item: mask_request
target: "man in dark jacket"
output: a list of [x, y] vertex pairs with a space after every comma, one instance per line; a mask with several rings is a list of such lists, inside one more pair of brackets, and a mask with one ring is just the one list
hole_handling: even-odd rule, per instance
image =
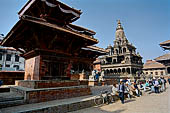
[[122, 81], [121, 79], [118, 89], [119, 93], [119, 97], [121, 101], [122, 104], [124, 104], [124, 96], [125, 86], [123, 82]]

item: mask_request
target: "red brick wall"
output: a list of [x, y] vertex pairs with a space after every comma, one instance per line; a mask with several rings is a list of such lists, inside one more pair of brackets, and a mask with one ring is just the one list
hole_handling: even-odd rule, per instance
[[45, 88], [58, 87], [64, 87], [73, 86], [77, 86], [80, 84], [77, 82], [73, 82], [69, 81], [71, 82], [62, 82], [50, 83], [52, 82], [47, 83], [43, 83], [41, 82], [37, 84], [37, 88]]
[[36, 89], [41, 88], [45, 88], [60, 87], [64, 87], [75, 86], [79, 86], [80, 84], [80, 82], [78, 81], [66, 81], [52, 80], [43, 80], [37, 81], [33, 80], [35, 81], [28, 80], [22, 81], [23, 80], [19, 81], [16, 81], [16, 85], [19, 86], [30, 88]]
[[28, 93], [27, 98], [27, 103], [32, 103], [43, 102], [52, 100], [63, 99], [69, 98], [83, 96], [92, 94], [91, 93], [91, 91], [89, 87], [79, 88], [80, 87], [76, 87], [74, 88], [59, 89], [57, 90], [58, 89], [50, 90], [43, 90], [39, 91], [27, 92]]
[[5, 71], [1, 71], [0, 74], [0, 80], [3, 80], [3, 85], [14, 85], [15, 84], [15, 80], [24, 80], [24, 73], [26, 72], [22, 71], [10, 71], [12, 72], [8, 71], [9, 72]]

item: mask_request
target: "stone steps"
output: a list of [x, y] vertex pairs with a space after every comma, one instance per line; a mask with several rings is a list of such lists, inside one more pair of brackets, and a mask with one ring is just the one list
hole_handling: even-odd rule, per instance
[[24, 100], [22, 99], [20, 100], [16, 100], [4, 101], [0, 102], [0, 109], [3, 108], [14, 106], [16, 106], [24, 104]]
[[73, 98], [67, 99], [57, 100], [45, 102], [30, 104], [21, 105], [12, 107], [4, 108], [0, 109], [0, 112], [5, 113], [11, 113], [11, 111], [13, 111], [12, 113], [47, 113], [45, 112], [52, 113], [65, 113], [78, 110], [94, 106], [95, 105], [94, 102], [94, 96], [90, 95], [92, 96], [86, 96]]
[[24, 97], [20, 95], [15, 94], [17, 93], [7, 92], [9, 93], [0, 93], [0, 108], [11, 107], [11, 106], [15, 106], [19, 105], [24, 104]]

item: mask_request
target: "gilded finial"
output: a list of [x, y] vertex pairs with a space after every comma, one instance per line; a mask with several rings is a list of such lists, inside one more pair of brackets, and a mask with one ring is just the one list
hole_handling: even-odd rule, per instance
[[117, 26], [116, 30], [121, 29], [123, 30], [123, 26], [122, 28], [120, 20], [117, 20]]

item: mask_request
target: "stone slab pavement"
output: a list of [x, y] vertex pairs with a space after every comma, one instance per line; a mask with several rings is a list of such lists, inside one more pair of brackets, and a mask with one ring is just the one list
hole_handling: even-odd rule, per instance
[[158, 94], [153, 93], [151, 94], [145, 94], [144, 96], [138, 97], [134, 99], [128, 100], [125, 101], [125, 104], [121, 104], [121, 102], [119, 101], [115, 103], [107, 105], [104, 105], [100, 107], [93, 107], [80, 110], [72, 112], [69, 113], [170, 113], [170, 87], [168, 88], [167, 88], [166, 92], [165, 92]]

